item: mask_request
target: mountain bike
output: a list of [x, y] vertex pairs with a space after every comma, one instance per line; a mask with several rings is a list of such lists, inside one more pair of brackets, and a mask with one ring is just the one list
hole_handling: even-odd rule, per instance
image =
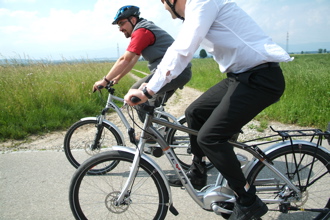
[[[91, 156], [101, 152], [111, 150], [113, 146], [127, 146], [123, 133], [116, 124], [106, 119], [106, 113], [110, 110], [114, 110], [125, 128], [130, 138], [130, 142], [134, 145], [137, 143], [134, 136], [135, 130], [129, 123], [123, 112], [126, 107], [128, 112], [130, 107], [127, 104], [120, 107], [115, 102], [124, 103], [123, 99], [114, 95], [115, 91], [113, 82], [110, 82], [105, 88], [109, 93], [105, 107], [97, 117], [86, 117], [81, 119], [70, 127], [66, 133], [63, 146], [65, 154], [70, 163], [76, 168], [80, 166], [80, 164]], [[162, 125], [158, 124], [154, 124], [154, 127], [162, 134], [173, 149], [174, 152], [177, 156], [181, 165], [184, 169], [188, 169], [190, 167], [192, 159], [188, 134], [174, 129], [169, 129]], [[177, 118], [164, 110], [165, 102], [167, 93], [165, 94], [159, 107], [155, 108], [154, 114], [156, 118], [171, 121], [174, 123], [182, 125], [186, 125], [186, 118], [183, 116]], [[144, 147], [146, 150], [155, 157], [159, 157], [163, 155], [163, 152], [158, 144], [151, 143]], [[211, 163], [207, 161], [207, 168], [209, 169], [213, 167]], [[116, 115], [111, 115], [112, 119]]]
[[[195, 130], [154, 117], [154, 107], [146, 106], [142, 108], [148, 113], [144, 123], [140, 140], [136, 149], [119, 146], [114, 146], [112, 151], [105, 152], [94, 156], [85, 161], [76, 171], [71, 180], [69, 191], [69, 200], [72, 213], [76, 219], [164, 219], [168, 211], [175, 215], [179, 214], [174, 206], [168, 179], [161, 167], [150, 157], [142, 151], [148, 136], [153, 137], [164, 152], [175, 173], [181, 181], [185, 189], [193, 200], [204, 210], [211, 211], [225, 218], [229, 217], [234, 206], [235, 196], [224, 177], [219, 173], [215, 181], [210, 183], [199, 191], [194, 189], [181, 166], [176, 155], [161, 134], [151, 125], [155, 123], [191, 134], [197, 134]], [[256, 187], [257, 194], [267, 205], [269, 209], [267, 215], [287, 213], [284, 219], [290, 219], [293, 214], [295, 219], [328, 219], [330, 215], [330, 192], [328, 188], [330, 180], [330, 151], [321, 146], [324, 139], [330, 140], [329, 127], [327, 132], [317, 129], [295, 130], [273, 130], [280, 140], [269, 140], [270, 136], [265, 137], [265, 141], [256, 144], [254, 139], [250, 144], [238, 142], [233, 139], [230, 143], [245, 154], [236, 154], [248, 182]], [[102, 169], [115, 161], [120, 161], [117, 165], [106, 171]], [[89, 171], [96, 168], [100, 172], [96, 175], [88, 175]], [[271, 145], [262, 151], [260, 145], [267, 143]], [[300, 137], [310, 137], [310, 140], [294, 140]]]

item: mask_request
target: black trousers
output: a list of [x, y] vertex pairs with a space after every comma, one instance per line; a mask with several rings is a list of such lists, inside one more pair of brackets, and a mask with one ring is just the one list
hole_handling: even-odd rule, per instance
[[191, 136], [191, 142], [192, 152], [197, 158], [201, 158], [206, 155], [208, 158], [227, 180], [230, 186], [239, 196], [246, 184], [246, 180], [240, 168], [240, 164], [231, 145], [227, 142], [232, 136], [240, 131], [242, 127], [268, 106], [277, 101], [283, 93], [285, 88], [285, 83], [282, 71], [279, 66], [270, 66], [263, 68], [238, 74], [228, 73], [226, 78], [214, 86], [204, 93], [186, 109], [185, 115], [187, 120], [188, 126], [199, 131], [198, 136]]

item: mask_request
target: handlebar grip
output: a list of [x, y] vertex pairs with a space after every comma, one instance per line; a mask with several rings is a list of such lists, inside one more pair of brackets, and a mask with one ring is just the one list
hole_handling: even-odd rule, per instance
[[131, 102], [136, 103], [140, 102], [141, 100], [141, 99], [135, 96], [134, 96], [131, 98]]
[[100, 85], [98, 86], [97, 86], [99, 90], [103, 89], [105, 87], [101, 85]]

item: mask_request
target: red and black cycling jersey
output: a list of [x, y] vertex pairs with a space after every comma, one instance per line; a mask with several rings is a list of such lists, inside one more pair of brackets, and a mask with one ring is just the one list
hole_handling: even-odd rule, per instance
[[145, 28], [140, 28], [138, 29], [132, 33], [131, 38], [130, 44], [128, 46], [127, 51], [129, 51], [134, 53], [138, 55], [141, 55], [142, 51], [147, 47], [154, 44], [155, 42], [155, 37], [153, 33], [149, 30]]

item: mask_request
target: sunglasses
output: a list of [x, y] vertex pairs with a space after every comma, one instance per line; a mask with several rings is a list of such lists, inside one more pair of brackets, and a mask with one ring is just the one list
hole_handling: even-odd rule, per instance
[[121, 28], [127, 21], [128, 20], [124, 20], [126, 21], [118, 22], [118, 28]]

